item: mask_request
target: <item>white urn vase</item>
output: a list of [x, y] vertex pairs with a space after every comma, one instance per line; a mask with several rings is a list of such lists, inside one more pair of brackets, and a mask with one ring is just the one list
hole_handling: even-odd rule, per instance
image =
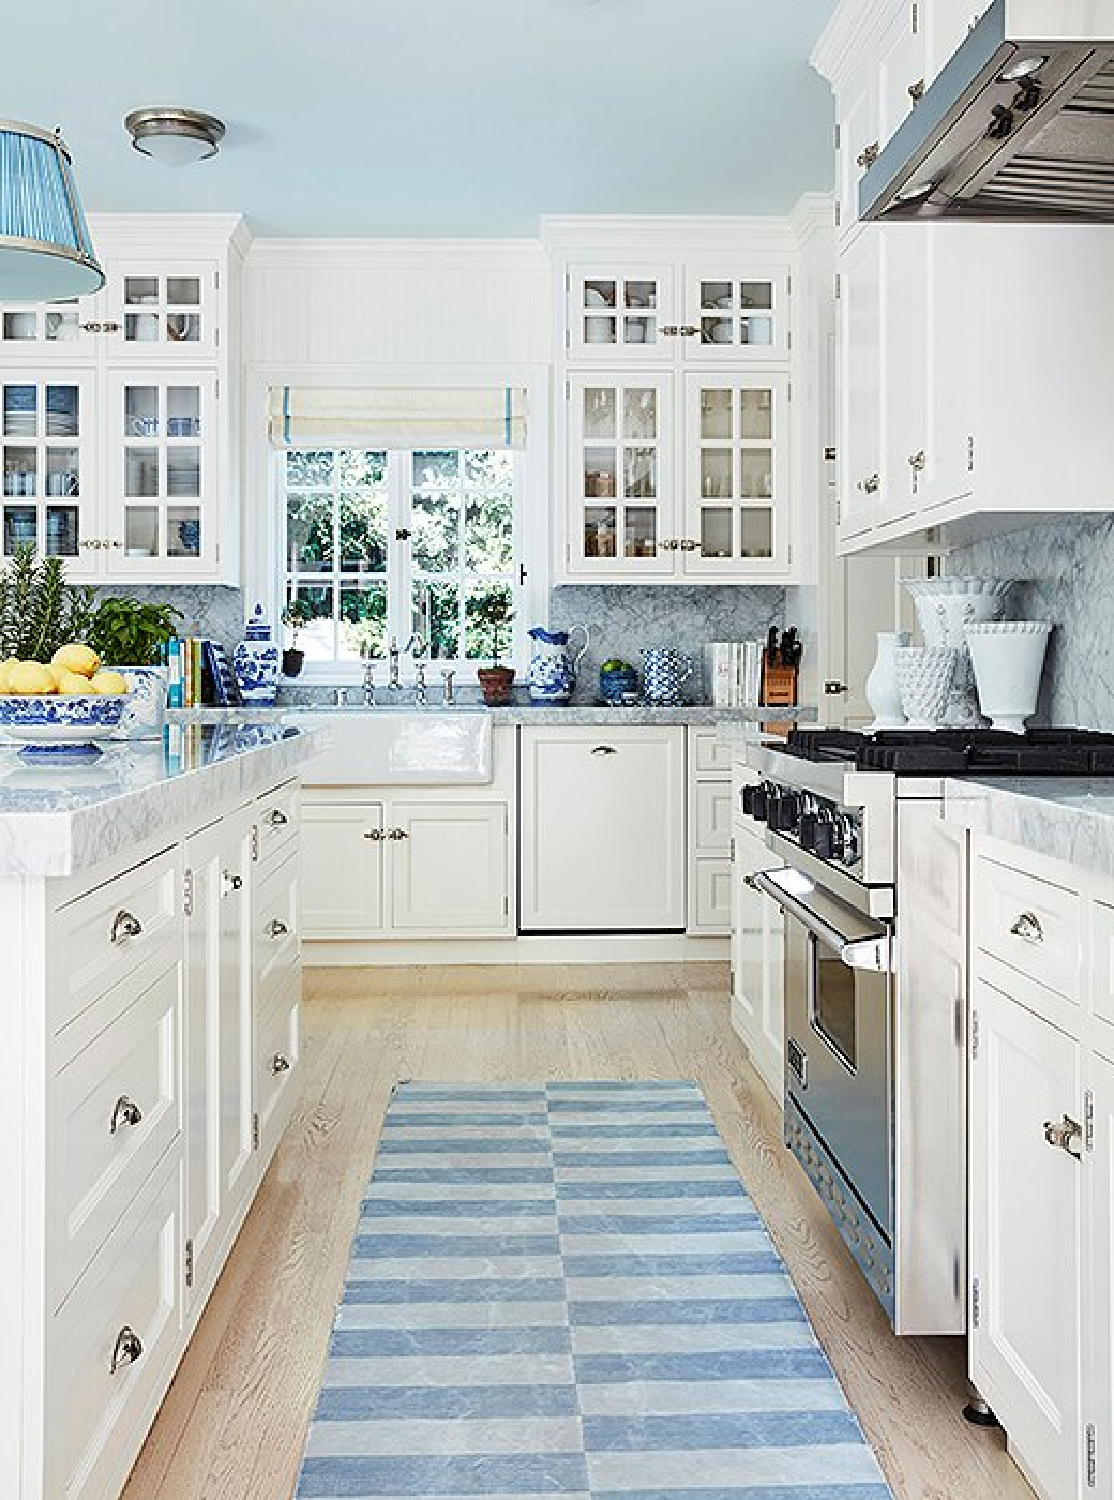
[[1000, 621], [1005, 614], [1005, 598], [1014, 581], [967, 575], [904, 580], [903, 586], [913, 599], [925, 645], [929, 648], [955, 648], [958, 653], [943, 719], [944, 725], [976, 727], [980, 721], [974, 678], [965, 632], [966, 626], [973, 623]]
[[1009, 621], [996, 623], [976, 623], [968, 625], [965, 632], [973, 663], [981, 710], [992, 722], [991, 728], [1023, 734], [1026, 719], [1035, 712], [1043, 664], [1052, 625], [1045, 621]]
[[906, 719], [902, 709], [901, 691], [897, 675], [895, 652], [897, 648], [906, 647], [910, 644], [910, 633], [906, 631], [877, 632], [877, 653], [875, 663], [865, 683], [865, 696], [874, 714], [874, 721], [865, 727], [868, 732], [905, 727]]

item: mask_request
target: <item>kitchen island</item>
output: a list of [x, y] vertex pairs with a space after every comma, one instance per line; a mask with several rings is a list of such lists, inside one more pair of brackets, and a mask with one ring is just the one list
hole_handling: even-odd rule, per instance
[[171, 726], [162, 742], [111, 742], [93, 762], [75, 768], [44, 766], [10, 746], [0, 747], [0, 939], [5, 975], [0, 1066], [0, 1164], [15, 1219], [0, 1249], [0, 1493], [15, 1500], [88, 1500], [118, 1494], [222, 1267], [293, 1105], [299, 1053], [299, 766], [325, 743], [324, 730], [230, 721]]

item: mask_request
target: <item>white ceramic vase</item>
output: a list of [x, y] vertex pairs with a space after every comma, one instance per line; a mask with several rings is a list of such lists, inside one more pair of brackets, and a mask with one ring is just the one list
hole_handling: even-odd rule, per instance
[[943, 726], [950, 698], [959, 651], [952, 647], [900, 647], [895, 650], [895, 664], [903, 711], [911, 729], [936, 729]]
[[952, 682], [944, 715], [944, 723], [951, 726], [977, 726], [980, 722], [974, 675], [964, 631], [967, 624], [1002, 620], [1005, 610], [1005, 597], [1014, 581], [967, 575], [902, 580], [904, 588], [913, 598], [925, 646], [954, 648], [958, 650]]
[[1010, 621], [995, 623], [976, 623], [968, 625], [965, 632], [973, 663], [981, 709], [992, 721], [991, 728], [1023, 734], [1026, 719], [1035, 712], [1043, 664], [1052, 625], [1045, 621]]
[[901, 694], [896, 672], [895, 649], [909, 646], [910, 635], [907, 631], [877, 632], [877, 653], [875, 662], [865, 684], [865, 696], [875, 716], [873, 722], [865, 727], [868, 732], [905, 727], [906, 720], [902, 708]]

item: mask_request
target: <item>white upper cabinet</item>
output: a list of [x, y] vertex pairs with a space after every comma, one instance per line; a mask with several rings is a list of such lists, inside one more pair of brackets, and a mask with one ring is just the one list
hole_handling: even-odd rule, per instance
[[11, 556], [19, 544], [32, 543], [40, 553], [64, 557], [70, 577], [89, 577], [97, 568], [87, 532], [91, 507], [97, 491], [93, 436], [93, 378], [91, 372], [51, 366], [48, 377], [0, 372], [0, 479], [2, 490], [1, 560]]
[[674, 328], [677, 321], [674, 274], [668, 265], [630, 265], [573, 266], [565, 276], [568, 296], [566, 344], [572, 358], [614, 359], [618, 357], [642, 361], [672, 360], [676, 349]]
[[161, 360], [214, 359], [219, 345], [219, 265], [213, 261], [131, 260], [123, 257], [106, 265], [107, 284], [103, 293], [107, 323], [114, 324], [110, 358], [115, 359]]

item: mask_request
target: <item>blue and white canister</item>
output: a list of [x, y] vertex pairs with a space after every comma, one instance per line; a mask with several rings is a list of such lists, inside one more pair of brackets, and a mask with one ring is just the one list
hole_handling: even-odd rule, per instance
[[280, 671], [280, 653], [278, 645], [273, 641], [271, 627], [265, 610], [261, 603], [257, 603], [245, 627], [245, 638], [234, 647], [233, 668], [243, 703], [258, 706], [274, 705]]

